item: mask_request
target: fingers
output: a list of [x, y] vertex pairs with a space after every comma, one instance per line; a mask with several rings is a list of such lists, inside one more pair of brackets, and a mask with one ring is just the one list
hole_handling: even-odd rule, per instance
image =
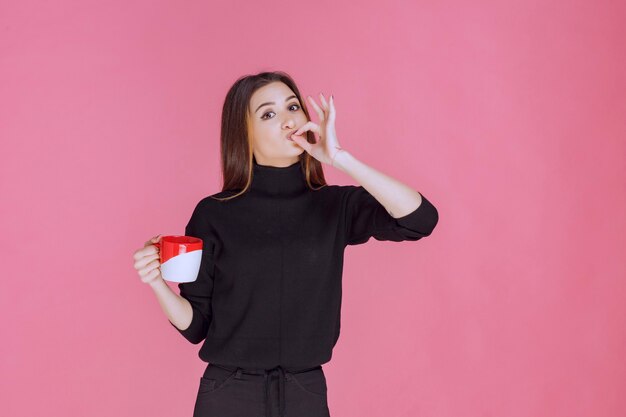
[[141, 278], [140, 278], [143, 283], [149, 283], [162, 274], [158, 265], [156, 266], [151, 266], [151, 269], [146, 272], [142, 275], [143, 274], [140, 274]]
[[138, 270], [139, 276], [144, 277], [154, 270], [160, 266], [160, 263], [156, 260], [153, 261], [147, 264], [142, 268]]
[[322, 103], [322, 108], [326, 111], [330, 110], [329, 109], [329, 107], [328, 103], [322, 93], [320, 93], [320, 100]]
[[314, 122], [310, 122], [310, 121], [303, 125], [291, 134], [291, 136], [299, 136], [304, 132], [308, 130], [309, 130], [310, 125]]
[[292, 138], [295, 134], [295, 136], [302, 136], [302, 132], [303, 133], [310, 130], [314, 132], [320, 134], [320, 130], [319, 125], [313, 122], [309, 121], [298, 129], [292, 134]]
[[137, 270], [142, 282], [145, 283], [152, 283], [161, 275], [160, 268], [160, 249], [154, 244], [161, 240], [162, 234], [159, 234], [144, 243], [144, 247], [137, 250], [133, 255], [134, 262], [133, 267]]
[[134, 268], [138, 270], [138, 271], [142, 269], [148, 264], [156, 260], [160, 260], [160, 254], [156, 253], [152, 254], [149, 254], [138, 259], [134, 262]]
[[162, 234], [159, 234], [149, 240], [145, 242], [144, 246], [150, 245], [159, 241], [160, 241]]
[[326, 99], [322, 93], [319, 94], [321, 105], [320, 107], [311, 96], [307, 96], [308, 100], [314, 108], [317, 114], [320, 121], [321, 122], [332, 117], [334, 121], [334, 99], [331, 94], [330, 100], [330, 104]]
[[[133, 266], [137, 271], [140, 278], [143, 283], [151, 283], [161, 275], [160, 266], [160, 254], [154, 251], [154, 246], [148, 246], [137, 251], [134, 256], [135, 261]], [[145, 254], [147, 249], [153, 249], [152, 252]]]
[[313, 122], [308, 122], [301, 127], [295, 132], [291, 136], [292, 140], [295, 142], [309, 153], [312, 151], [312, 146], [318, 143], [317, 138], [313, 144], [308, 141], [306, 137], [301, 134], [307, 131], [311, 131], [317, 133], [321, 141], [322, 138], [321, 132], [319, 126]]
[[322, 110], [311, 96], [307, 96], [308, 99], [311, 104], [318, 115], [320, 122], [323, 122], [325, 119], [325, 114], [323, 110]]
[[292, 135], [292, 138], [294, 142], [300, 146], [306, 151], [307, 151], [309, 154], [312, 149], [313, 145], [309, 143], [306, 139], [300, 136]]
[[136, 261], [141, 259], [146, 256], [154, 254], [159, 254], [159, 250], [155, 245], [151, 244], [149, 245], [144, 247], [136, 251], [133, 255], [133, 259]]
[[133, 259], [136, 261], [141, 261], [144, 257], [158, 255], [160, 251], [158, 247], [154, 244], [160, 241], [162, 235], [159, 234], [144, 243], [144, 247], [137, 250], [133, 255]]

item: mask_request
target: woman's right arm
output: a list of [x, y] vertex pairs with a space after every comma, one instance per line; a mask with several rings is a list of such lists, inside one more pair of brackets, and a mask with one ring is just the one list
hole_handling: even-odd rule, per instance
[[145, 243], [144, 247], [136, 251], [133, 255], [135, 269], [137, 270], [142, 282], [150, 285], [154, 292], [162, 309], [165, 313], [172, 325], [181, 330], [187, 329], [190, 325], [193, 317], [193, 313], [191, 305], [189, 301], [172, 291], [162, 278], [160, 270], [160, 258], [158, 248], [153, 244], [160, 240], [161, 235], [158, 235]]
[[186, 330], [191, 323], [193, 315], [192, 307], [189, 301], [172, 291], [162, 278], [157, 279], [150, 284], [155, 294], [162, 309], [165, 313], [171, 323], [180, 330]]

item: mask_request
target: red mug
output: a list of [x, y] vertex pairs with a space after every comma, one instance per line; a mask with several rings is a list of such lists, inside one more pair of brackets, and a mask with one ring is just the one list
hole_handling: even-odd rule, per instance
[[160, 254], [160, 266], [161, 276], [166, 280], [179, 283], [192, 282], [196, 280], [199, 273], [202, 256], [203, 241], [196, 237], [176, 235], [170, 235], [166, 236], [162, 236], [159, 242], [154, 243]]

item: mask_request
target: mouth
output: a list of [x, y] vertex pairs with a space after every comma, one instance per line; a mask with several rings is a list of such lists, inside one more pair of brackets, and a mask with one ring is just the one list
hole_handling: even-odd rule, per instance
[[293, 140], [290, 136], [298, 129], [294, 130], [288, 133], [286, 137], [287, 140], [293, 141]]

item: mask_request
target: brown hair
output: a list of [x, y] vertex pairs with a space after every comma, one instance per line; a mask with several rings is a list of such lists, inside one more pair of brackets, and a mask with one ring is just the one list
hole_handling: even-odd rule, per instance
[[[251, 124], [249, 120], [249, 105], [251, 97], [256, 90], [272, 82], [280, 81], [287, 85], [294, 93], [302, 104], [303, 102], [300, 92], [292, 78], [284, 72], [280, 71], [272, 72], [263, 72], [253, 75], [242, 76], [232, 85], [227, 94], [223, 105], [221, 126], [220, 145], [223, 182], [222, 191], [238, 191], [234, 195], [224, 198], [212, 197], [218, 200], [223, 201], [234, 198], [246, 192], [250, 186], [253, 174], [253, 149], [251, 139]], [[326, 185], [321, 163], [304, 151], [300, 156], [300, 166], [303, 171], [307, 186], [311, 189], [316, 190]], [[315, 138], [313, 132], [307, 130], [306, 136], [308, 143], [315, 143]], [[310, 122], [310, 116], [305, 106], [300, 106]]]

